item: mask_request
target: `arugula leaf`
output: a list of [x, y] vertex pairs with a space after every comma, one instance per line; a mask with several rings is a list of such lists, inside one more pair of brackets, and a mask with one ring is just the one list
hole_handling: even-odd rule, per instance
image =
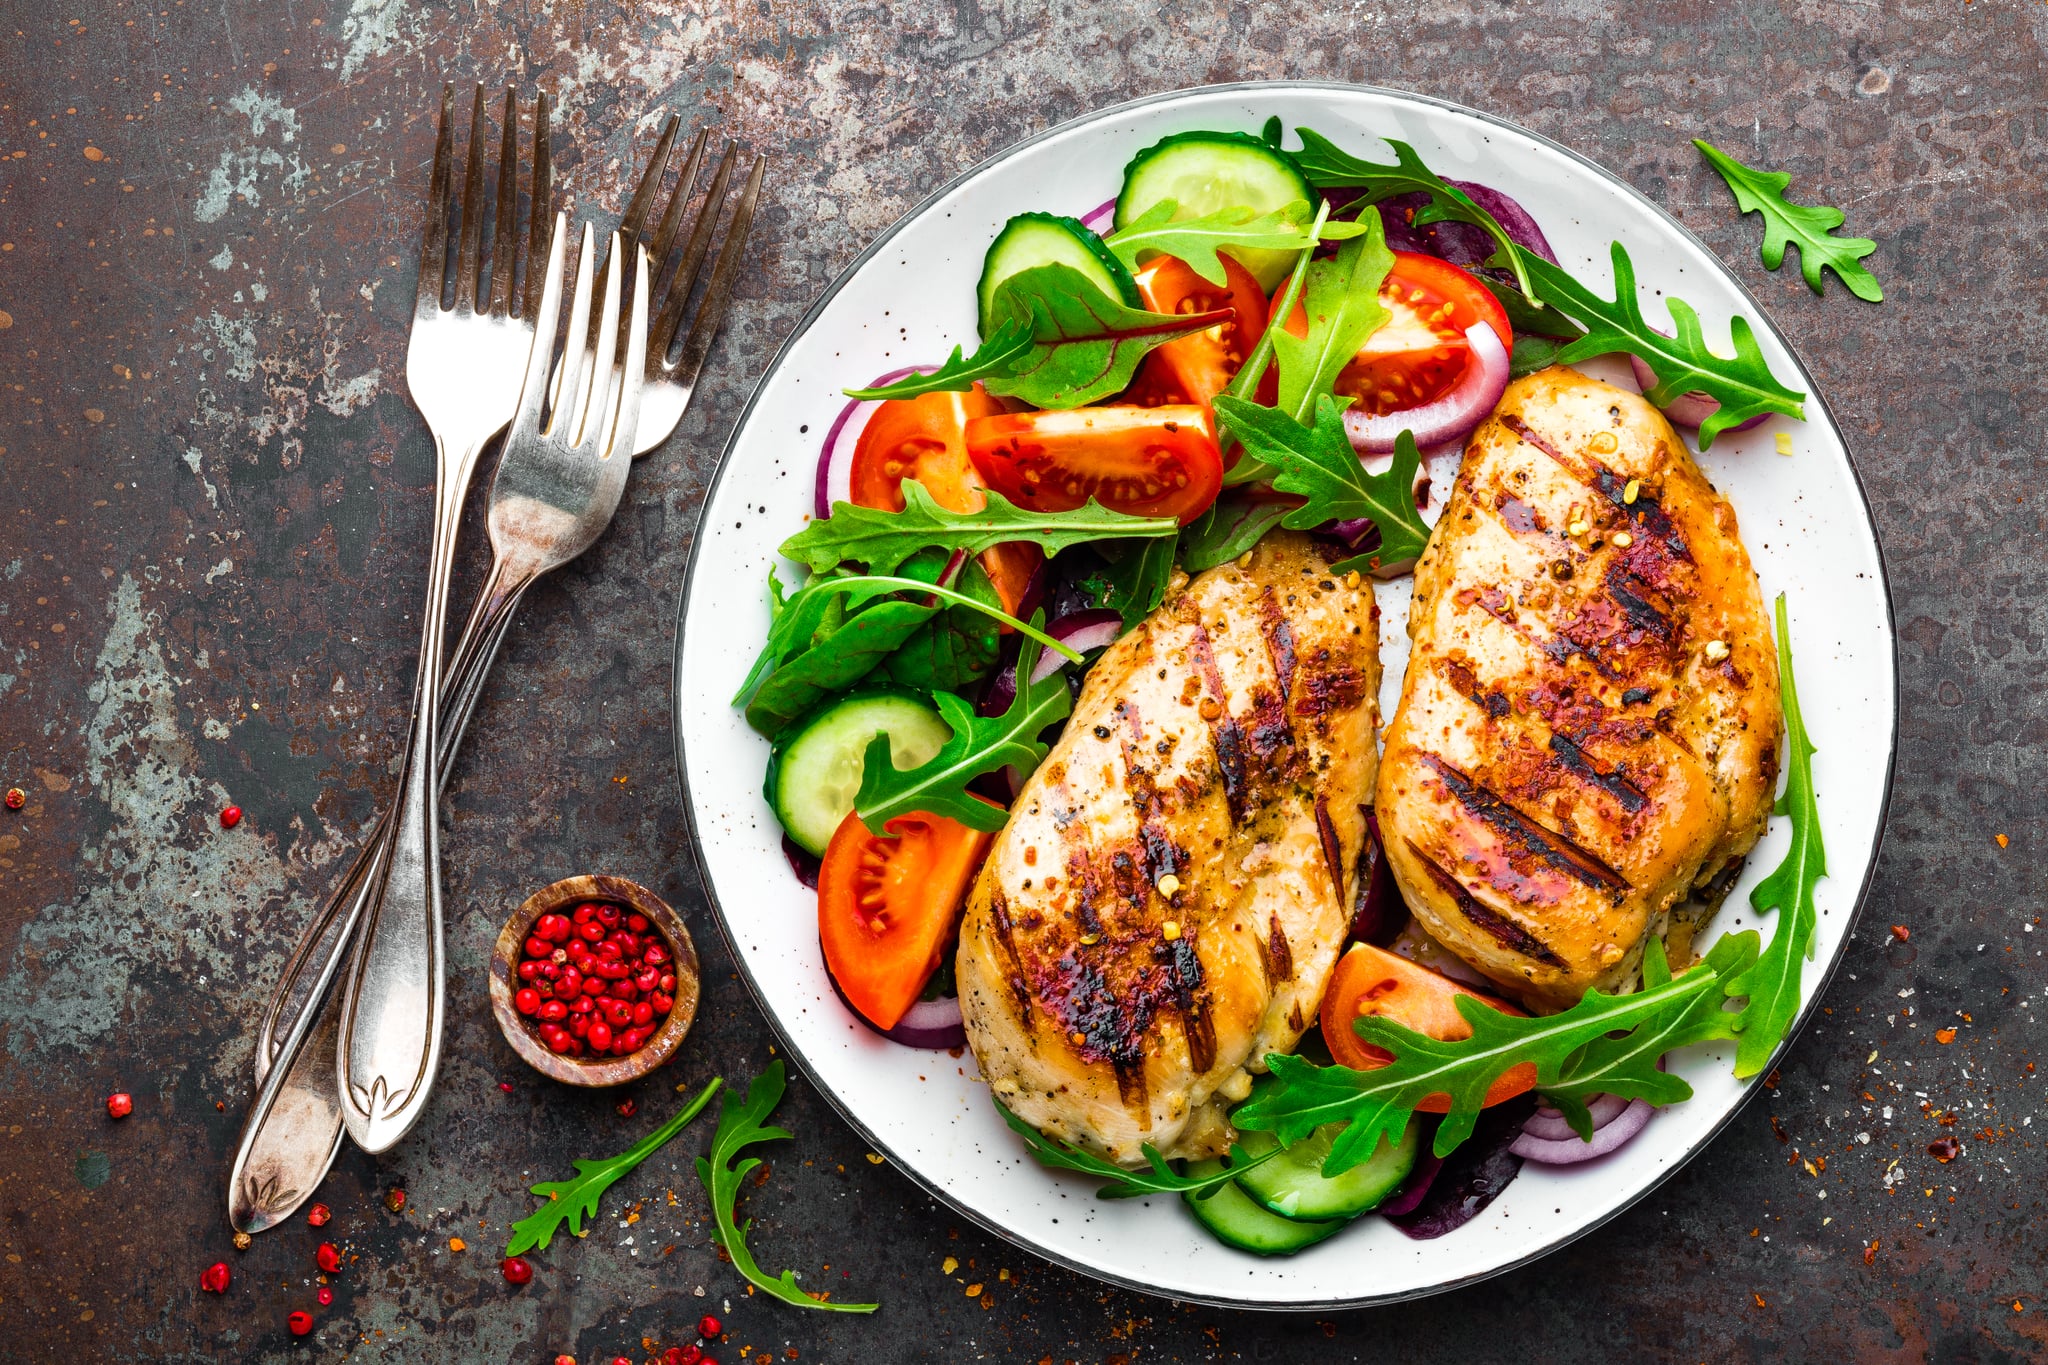
[[1048, 747], [1038, 739], [1045, 728], [1069, 715], [1071, 703], [1065, 679], [1056, 673], [1034, 684], [1030, 672], [1040, 656], [1036, 644], [1026, 641], [1018, 651], [1016, 698], [1000, 718], [980, 718], [967, 702], [952, 692], [936, 692], [932, 697], [953, 733], [930, 760], [912, 769], [898, 769], [892, 760], [890, 735], [878, 731], [865, 750], [862, 782], [854, 804], [860, 819], [870, 830], [878, 830], [895, 817], [916, 810], [946, 816], [977, 830], [999, 832], [1009, 813], [968, 793], [966, 784], [975, 777], [1013, 765], [1028, 774], [1043, 759]]
[[[1000, 627], [979, 610], [955, 606], [945, 609], [923, 623], [882, 663], [882, 672], [892, 681], [919, 691], [957, 690], [983, 678], [994, 668], [1000, 653]], [[978, 559], [967, 558], [952, 585], [985, 606], [1002, 607], [1000, 597]], [[949, 558], [944, 551], [937, 552], [941, 561]]]
[[956, 345], [947, 361], [930, 373], [909, 375], [890, 384], [869, 388], [843, 390], [847, 397], [859, 400], [885, 400], [909, 398], [931, 392], [969, 390], [976, 381], [1008, 373], [1011, 365], [1031, 347], [1030, 327], [1025, 319], [1013, 318], [997, 328], [995, 334], [984, 341], [972, 356], [963, 359], [962, 348]]
[[1233, 316], [1230, 308], [1195, 314], [1159, 314], [1133, 308], [1107, 295], [1086, 276], [1069, 265], [1049, 263], [1017, 272], [998, 286], [991, 311], [999, 326], [1021, 317], [1031, 329], [1032, 346], [1011, 362], [1008, 374], [987, 378], [985, 387], [990, 393], [1019, 397], [1042, 409], [1075, 408], [1127, 387], [1144, 355], [1162, 343], [1220, 324]]
[[584, 1236], [583, 1218], [596, 1216], [601, 1196], [615, 1183], [692, 1122], [722, 1085], [720, 1078], [713, 1078], [701, 1093], [680, 1112], [621, 1155], [601, 1161], [575, 1159], [576, 1179], [541, 1183], [531, 1186], [531, 1193], [548, 1196], [548, 1202], [512, 1225], [512, 1237], [503, 1255], [514, 1257], [536, 1247], [544, 1249], [565, 1220], [573, 1236]]
[[1192, 1194], [1201, 1200], [1249, 1169], [1280, 1154], [1284, 1147], [1273, 1147], [1257, 1158], [1247, 1157], [1240, 1147], [1232, 1145], [1230, 1166], [1199, 1178], [1178, 1174], [1152, 1143], [1141, 1144], [1149, 1170], [1133, 1171], [1066, 1144], [1049, 1139], [997, 1101], [996, 1106], [1009, 1127], [1023, 1138], [1033, 1157], [1046, 1167], [1075, 1171], [1107, 1182], [1097, 1190], [1099, 1199], [1135, 1198], [1158, 1194]]
[[1389, 470], [1377, 475], [1368, 473], [1345, 434], [1340, 411], [1328, 394], [1317, 397], [1313, 426], [1305, 426], [1277, 410], [1220, 394], [1214, 402], [1243, 442], [1248, 455], [1278, 470], [1271, 483], [1276, 491], [1299, 495], [1308, 501], [1283, 515], [1282, 525], [1305, 530], [1332, 520], [1370, 518], [1381, 532], [1378, 551], [1332, 566], [1333, 572], [1380, 571], [1419, 557], [1431, 534], [1415, 507], [1413, 488], [1420, 457], [1410, 432], [1400, 434]]
[[1164, 597], [1173, 572], [1177, 541], [1171, 537], [1139, 541], [1121, 546], [1097, 547], [1106, 562], [1104, 606], [1122, 615], [1124, 630], [1129, 631], [1157, 608]]
[[1309, 224], [1311, 213], [1308, 202], [1298, 200], [1263, 215], [1248, 206], [1229, 206], [1207, 215], [1176, 221], [1179, 204], [1171, 199], [1160, 201], [1131, 223], [1105, 239], [1105, 244], [1126, 267], [1136, 271], [1142, 253], [1155, 252], [1177, 257], [1211, 285], [1225, 285], [1228, 275], [1217, 256], [1219, 249], [1232, 246], [1271, 251], [1298, 251], [1319, 241], [1339, 240], [1360, 236], [1368, 230], [1358, 223], [1328, 222], [1312, 237]]
[[1099, 540], [1139, 537], [1170, 537], [1178, 533], [1178, 523], [1171, 517], [1143, 518], [1110, 511], [1092, 500], [1086, 507], [1066, 512], [1026, 511], [993, 490], [987, 490], [985, 507], [975, 512], [954, 512], [939, 505], [916, 479], [901, 484], [906, 506], [900, 511], [887, 511], [836, 502], [828, 519], [815, 520], [782, 544], [779, 553], [822, 574], [847, 561], [863, 564], [873, 573], [889, 573], [918, 551], [934, 546], [975, 556], [1003, 542], [1026, 541], [1039, 545], [1049, 556], [1072, 546]]
[[[1234, 398], [1249, 400], [1254, 397], [1272, 358], [1275, 337], [1282, 329], [1268, 326], [1225, 391]], [[1303, 249], [1269, 316], [1289, 317], [1301, 295], [1313, 252]], [[1232, 487], [1266, 478], [1271, 470], [1255, 459], [1243, 457], [1225, 473], [1224, 485]], [[1228, 451], [1235, 438], [1222, 414], [1217, 413], [1219, 446]], [[1310, 235], [1319, 235], [1329, 217], [1329, 204], [1325, 200], [1318, 208]]]
[[1574, 340], [1584, 335], [1584, 330], [1556, 309], [1532, 300], [1509, 282], [1489, 276], [1477, 276], [1480, 282], [1502, 307], [1517, 342], [1530, 333], [1549, 339]]
[[1278, 367], [1278, 408], [1298, 421], [1306, 421], [1319, 398], [1333, 395], [1333, 383], [1371, 335], [1385, 325], [1391, 315], [1378, 296], [1393, 261], [1377, 210], [1368, 209], [1364, 218], [1365, 235], [1346, 244], [1332, 260], [1310, 261], [1302, 297], [1307, 321], [1306, 335], [1297, 339], [1282, 324], [1268, 329]]
[[1610, 996], [1593, 989], [1564, 1013], [1543, 1017], [1508, 1016], [1467, 995], [1458, 997], [1455, 1005], [1474, 1033], [1456, 1043], [1432, 1039], [1379, 1016], [1363, 1016], [1353, 1025], [1362, 1039], [1394, 1054], [1389, 1065], [1372, 1071], [1317, 1065], [1298, 1057], [1272, 1053], [1267, 1060], [1276, 1082], [1232, 1114], [1238, 1128], [1273, 1131], [1283, 1145], [1295, 1142], [1326, 1122], [1347, 1122], [1322, 1170], [1336, 1176], [1367, 1158], [1383, 1138], [1399, 1142], [1416, 1107], [1432, 1094], [1448, 1094], [1451, 1103], [1434, 1139], [1436, 1155], [1447, 1155], [1470, 1135], [1490, 1085], [1512, 1066], [1533, 1063], [1539, 1091], [1562, 1085], [1565, 1066], [1581, 1048], [1617, 1030], [1627, 1030], [1674, 1012], [1690, 1011], [1701, 994], [1719, 997], [1720, 977], [1704, 962], [1675, 978], [1632, 995]]
[[1676, 296], [1665, 299], [1677, 333], [1670, 337], [1651, 326], [1642, 314], [1632, 264], [1620, 241], [1611, 244], [1616, 297], [1610, 301], [1582, 284], [1564, 270], [1528, 252], [1517, 254], [1536, 282], [1536, 296], [1588, 328], [1588, 333], [1557, 352], [1556, 363], [1569, 364], [1598, 355], [1632, 353], [1647, 362], [1660, 380], [1644, 397], [1660, 407], [1678, 395], [1697, 390], [1717, 399], [1721, 406], [1700, 425], [1699, 448], [1708, 449], [1716, 433], [1761, 413], [1773, 412], [1803, 419], [1802, 393], [1785, 387], [1772, 374], [1746, 319], [1737, 314], [1729, 321], [1735, 357], [1719, 357], [1708, 348], [1697, 312]]
[[1786, 172], [1768, 172], [1749, 167], [1702, 139], [1693, 139], [1695, 145], [1731, 188], [1741, 213], [1758, 212], [1763, 216], [1765, 232], [1760, 249], [1761, 262], [1770, 270], [1780, 269], [1787, 245], [1799, 246], [1801, 273], [1815, 294], [1824, 293], [1822, 269], [1831, 269], [1853, 294], [1869, 302], [1882, 302], [1882, 286], [1860, 260], [1876, 251], [1876, 242], [1866, 238], [1837, 237], [1831, 234], [1845, 222], [1845, 213], [1836, 207], [1795, 205], [1783, 197], [1792, 177]]
[[1771, 939], [1752, 966], [1732, 977], [1725, 988], [1729, 997], [1748, 997], [1732, 1025], [1737, 1037], [1736, 1076], [1745, 1077], [1761, 1072], [1800, 1009], [1802, 962], [1813, 956], [1816, 919], [1814, 887], [1827, 870], [1811, 762], [1815, 749], [1805, 729], [1796, 694], [1785, 597], [1781, 594], [1775, 603], [1781, 698], [1788, 743], [1786, 787], [1774, 806], [1774, 813], [1791, 818], [1792, 842], [1784, 862], [1752, 890], [1750, 898], [1754, 910], [1775, 910], [1779, 918]]
[[1390, 138], [1382, 139], [1395, 150], [1396, 160], [1392, 165], [1369, 162], [1349, 155], [1309, 128], [1296, 128], [1304, 149], [1292, 154], [1316, 188], [1364, 188], [1365, 194], [1356, 202], [1367, 206], [1399, 195], [1419, 192], [1429, 195], [1431, 202], [1416, 213], [1413, 221], [1419, 226], [1455, 220], [1477, 226], [1493, 238], [1498, 247], [1491, 261], [1512, 269], [1523, 292], [1535, 298], [1522, 253], [1502, 226], [1464, 192], [1435, 174], [1408, 143]]
[[762, 1163], [751, 1155], [733, 1164], [741, 1149], [759, 1143], [793, 1137], [787, 1130], [763, 1126], [785, 1091], [783, 1063], [777, 1059], [750, 1083], [744, 1098], [730, 1090], [722, 1101], [720, 1119], [708, 1157], [699, 1157], [695, 1164], [697, 1175], [710, 1200], [715, 1221], [714, 1236], [741, 1274], [764, 1293], [796, 1307], [839, 1312], [871, 1313], [879, 1304], [832, 1303], [797, 1286], [793, 1270], [772, 1278], [760, 1269], [746, 1243], [752, 1220], [735, 1223], [735, 1203], [745, 1178]]
[[1227, 490], [1214, 504], [1181, 533], [1180, 556], [1182, 567], [1191, 575], [1238, 558], [1255, 546], [1290, 510], [1292, 502], [1258, 497]]

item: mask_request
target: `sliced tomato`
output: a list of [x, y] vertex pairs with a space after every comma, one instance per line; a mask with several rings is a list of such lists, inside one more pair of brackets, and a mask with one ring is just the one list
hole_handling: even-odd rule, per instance
[[945, 817], [919, 812], [890, 819], [880, 836], [868, 830], [855, 813], [849, 813], [828, 845], [818, 876], [819, 931], [827, 966], [846, 999], [870, 1022], [885, 1030], [898, 1024], [937, 968], [973, 879], [994, 837]]
[[[966, 451], [964, 429], [970, 419], [1005, 412], [1003, 404], [976, 384], [971, 391], [934, 393], [882, 402], [860, 434], [850, 472], [850, 499], [859, 506], [899, 512], [906, 504], [900, 487], [905, 479], [917, 479], [940, 506], [955, 512], [976, 512], [985, 505], [984, 482]], [[1007, 612], [1017, 616], [1030, 582], [1043, 560], [1042, 550], [1026, 541], [997, 545], [979, 557]]]
[[[1441, 396], [1457, 384], [1471, 358], [1464, 333], [1482, 321], [1492, 328], [1505, 349], [1512, 346], [1512, 332], [1503, 308], [1481, 282], [1466, 271], [1432, 256], [1394, 251], [1394, 264], [1380, 290], [1380, 300], [1393, 316], [1369, 338], [1332, 385], [1336, 394], [1355, 398], [1357, 411], [1378, 416], [1421, 406]], [[1290, 334], [1303, 337], [1307, 331], [1306, 313], [1299, 303], [1284, 325]], [[1262, 401], [1274, 401], [1262, 388]]]
[[[1501, 1000], [1473, 991], [1441, 974], [1375, 946], [1357, 942], [1338, 961], [1321, 1006], [1322, 1033], [1335, 1061], [1356, 1070], [1373, 1070], [1392, 1062], [1392, 1054], [1361, 1039], [1352, 1026], [1359, 1017], [1380, 1016], [1427, 1036], [1446, 1042], [1470, 1038], [1472, 1031], [1454, 1004], [1458, 996], [1468, 996], [1504, 1013], [1519, 1016], [1524, 1012]], [[1521, 1063], [1507, 1070], [1490, 1085], [1484, 1103], [1491, 1106], [1530, 1090], [1537, 1080], [1533, 1063]], [[1426, 1112], [1448, 1112], [1448, 1096], [1430, 1095], [1417, 1107]]]
[[1091, 497], [1113, 510], [1140, 516], [1172, 516], [1187, 524], [1212, 504], [1221, 486], [1223, 463], [1209, 409], [1191, 404], [1149, 408], [1118, 405], [979, 417], [968, 421], [966, 435], [968, 452], [987, 483], [1019, 506], [1042, 511], [1068, 511], [1084, 506]]
[[1211, 283], [1178, 258], [1163, 255], [1138, 272], [1135, 280], [1146, 307], [1153, 312], [1182, 315], [1231, 308], [1235, 316], [1228, 322], [1164, 343], [1146, 355], [1130, 395], [1132, 400], [1146, 406], [1208, 403], [1225, 389], [1263, 335], [1269, 310], [1268, 300], [1249, 271], [1229, 256], [1219, 256], [1227, 278], [1222, 286]]

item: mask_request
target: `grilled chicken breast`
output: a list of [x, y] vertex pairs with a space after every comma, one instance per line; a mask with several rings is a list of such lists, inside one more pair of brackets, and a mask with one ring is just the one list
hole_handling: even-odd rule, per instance
[[1369, 581], [1333, 578], [1322, 550], [1302, 535], [1274, 533], [1246, 559], [1177, 583], [1160, 609], [1109, 649], [1091, 671], [1063, 735], [1022, 791], [969, 896], [956, 967], [969, 1044], [999, 1100], [1044, 1132], [1131, 1165], [1146, 1142], [1175, 1157], [1215, 1154], [1227, 1146], [1226, 1104], [1243, 1098], [1268, 1051], [1289, 1051], [1312, 1020], [1345, 933], [1375, 773], [1379, 681], [1377, 614]]
[[1377, 782], [1378, 817], [1391, 867], [1409, 904], [1435, 939], [1534, 1006], [1561, 1007], [1629, 972], [1662, 914], [1753, 845], [1766, 825], [1775, 787], [1780, 721], [1776, 660], [1759, 588], [1729, 505], [1708, 483], [1664, 417], [1639, 396], [1555, 367], [1516, 381], [1470, 441], [1446, 511], [1417, 567], [1409, 627], [1413, 648]]

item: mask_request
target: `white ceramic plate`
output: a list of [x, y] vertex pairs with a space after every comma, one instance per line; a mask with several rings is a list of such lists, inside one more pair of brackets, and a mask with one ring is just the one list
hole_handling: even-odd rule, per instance
[[[1723, 434], [1701, 464], [1733, 501], [1767, 597], [1788, 593], [1801, 701], [1818, 752], [1816, 774], [1831, 877], [1820, 884], [1817, 960], [1807, 971], [1808, 1011], [1838, 959], [1875, 860], [1889, 789], [1896, 714], [1894, 633], [1875, 533], [1843, 440], [1797, 358], [1745, 290], [1698, 240], [1617, 177], [1560, 146], [1488, 116], [1420, 97], [1364, 87], [1278, 83], [1203, 88], [1098, 111], [1011, 148], [938, 191], [873, 244], [829, 290], [776, 355], [725, 450], [694, 545], [681, 607], [674, 699], [678, 760], [705, 887], [741, 970], [795, 1060], [879, 1154], [966, 1216], [1042, 1256], [1111, 1282], [1184, 1300], [1273, 1308], [1324, 1308], [1392, 1301], [1461, 1285], [1532, 1259], [1592, 1229], [1642, 1196], [1709, 1141], [1746, 1097], [1724, 1048], [1693, 1048], [1671, 1060], [1696, 1096], [1657, 1115], [1642, 1136], [1611, 1157], [1569, 1169], [1531, 1166], [1477, 1219], [1444, 1238], [1417, 1243], [1372, 1217], [1296, 1257], [1264, 1261], [1205, 1236], [1173, 1198], [1101, 1202], [1087, 1182], [1041, 1170], [1000, 1120], [969, 1054], [958, 1060], [888, 1044], [853, 1019], [834, 997], [819, 955], [814, 898], [792, 876], [760, 787], [769, 747], [729, 704], [768, 628], [766, 577], [779, 543], [810, 513], [816, 452], [848, 386], [975, 342], [973, 295], [985, 248], [1010, 215], [1032, 209], [1081, 215], [1114, 194], [1129, 157], [1167, 134], [1202, 128], [1257, 130], [1269, 116], [1318, 129], [1348, 151], [1385, 159], [1382, 134], [1408, 140], [1439, 174], [1496, 185], [1526, 205], [1572, 272], [1605, 286], [1611, 238], [1629, 248], [1653, 322], [1659, 292], [1682, 295], [1723, 338], [1732, 313], [1748, 316], [1775, 374], [1809, 393], [1805, 424], [1776, 418], [1749, 433]], [[1387, 716], [1392, 714], [1406, 657], [1407, 581], [1382, 588]], [[1747, 889], [1782, 857], [1788, 834], [1777, 821], [1716, 924], [1722, 932], [1751, 925]], [[1626, 363], [1587, 368], [1630, 388]], [[1796, 454], [1775, 453], [1782, 432]]]

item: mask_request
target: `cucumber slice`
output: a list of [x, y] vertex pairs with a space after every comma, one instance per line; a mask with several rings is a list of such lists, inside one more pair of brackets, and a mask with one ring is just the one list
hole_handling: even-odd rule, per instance
[[[1318, 195], [1292, 156], [1250, 134], [1224, 132], [1193, 132], [1170, 136], [1140, 152], [1128, 164], [1113, 220], [1119, 230], [1165, 199], [1176, 202], [1175, 221], [1208, 215], [1227, 208], [1244, 207], [1263, 215], [1298, 201], [1314, 206]], [[1286, 275], [1297, 257], [1293, 252], [1232, 247], [1227, 251], [1250, 271], [1269, 294]]]
[[993, 333], [992, 309], [996, 290], [1004, 280], [1024, 270], [1048, 264], [1063, 264], [1078, 270], [1109, 295], [1136, 309], [1144, 305], [1132, 276], [1103, 243], [1101, 239], [1077, 219], [1029, 211], [1011, 218], [989, 248], [977, 290], [980, 332], [984, 338]]
[[951, 736], [951, 728], [923, 698], [905, 690], [883, 689], [856, 693], [831, 701], [791, 727], [773, 749], [763, 792], [781, 824], [795, 842], [820, 857], [853, 805], [861, 783], [866, 749], [873, 736], [886, 731], [891, 737], [891, 759], [898, 769], [915, 767], [931, 759]]
[[[1341, 1122], [1323, 1125], [1279, 1155], [1246, 1170], [1235, 1182], [1263, 1209], [1281, 1217], [1320, 1224], [1323, 1220], [1353, 1218], [1375, 1207], [1396, 1191], [1412, 1170], [1417, 1158], [1419, 1125], [1411, 1121], [1399, 1144], [1384, 1140], [1366, 1161], [1335, 1177], [1323, 1177], [1320, 1169], [1345, 1125]], [[1257, 1158], [1278, 1144], [1270, 1132], [1242, 1132], [1238, 1139], [1247, 1157]]]
[[[1257, 1205], [1236, 1183], [1225, 1183], [1203, 1199], [1189, 1193], [1181, 1196], [1198, 1222], [1225, 1244], [1259, 1255], [1290, 1255], [1323, 1240], [1345, 1227], [1345, 1220], [1317, 1223], [1282, 1218]], [[1220, 1159], [1213, 1158], [1189, 1162], [1188, 1173], [1201, 1176], [1221, 1170], [1228, 1164]]]

